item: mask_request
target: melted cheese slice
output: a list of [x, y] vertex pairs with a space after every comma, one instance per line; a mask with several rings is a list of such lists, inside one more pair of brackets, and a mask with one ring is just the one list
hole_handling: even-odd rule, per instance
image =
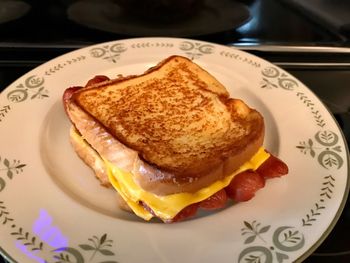
[[180, 211], [189, 205], [195, 203], [205, 200], [220, 190], [228, 186], [235, 175], [247, 170], [256, 170], [263, 162], [269, 158], [270, 154], [265, 151], [262, 146], [253, 157], [232, 174], [221, 180], [215, 182], [208, 186], [193, 193], [180, 193], [163, 196], [159, 196], [150, 192], [143, 190], [133, 179], [133, 175], [129, 172], [123, 171], [102, 157], [106, 166], [110, 182], [133, 211], [136, 215], [146, 220], [150, 220], [153, 216], [150, 212], [145, 209], [140, 202], [145, 203], [150, 208], [151, 208], [155, 215], [164, 221], [170, 220], [176, 216]]

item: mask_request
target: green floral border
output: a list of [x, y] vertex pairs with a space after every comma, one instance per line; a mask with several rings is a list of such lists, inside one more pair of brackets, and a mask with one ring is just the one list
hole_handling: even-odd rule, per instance
[[174, 44], [170, 42], [138, 42], [140, 43], [135, 43], [131, 44], [131, 48], [135, 49], [146, 48], [165, 48], [173, 48], [174, 46]]
[[303, 233], [303, 228], [312, 226], [322, 214], [326, 208], [325, 203], [332, 198], [336, 180], [331, 174], [323, 177], [319, 199], [301, 220], [300, 226], [280, 226], [273, 229], [271, 225], [266, 225], [262, 227], [260, 223], [255, 220], [250, 223], [247, 221], [242, 222], [244, 226], [241, 230], [241, 235], [245, 237], [244, 244], [248, 246], [241, 251], [238, 257], [238, 262], [244, 262], [253, 263], [260, 262], [271, 263], [275, 261], [275, 260], [280, 263], [289, 259], [288, 253], [294, 252], [304, 247], [305, 243], [305, 237]]
[[[18, 227], [15, 223], [15, 220], [11, 216], [9, 210], [8, 210], [4, 201], [0, 201], [0, 218], [2, 225], [6, 225], [10, 226], [13, 230], [12, 229], [11, 235], [15, 237], [17, 241], [20, 241], [32, 251], [41, 250], [43, 249], [43, 242], [38, 243], [36, 237], [30, 235], [30, 233], [25, 231], [22, 227]], [[7, 158], [2, 158], [0, 155], [0, 175], [5, 174], [5, 176], [0, 176], [0, 194], [6, 188], [8, 181], [13, 179], [15, 175], [22, 174], [23, 170], [27, 165], [21, 162], [20, 160], [14, 159], [11, 161]]]
[[[89, 51], [90, 55], [95, 58], [101, 58], [109, 62], [117, 63], [123, 52], [125, 52], [128, 48], [135, 49], [162, 48], [174, 48], [174, 42], [157, 42], [143, 41], [145, 42], [133, 43], [129, 46], [123, 42], [119, 42], [115, 44], [105, 44], [93, 47]], [[206, 42], [187, 40], [179, 43], [177, 47], [179, 50], [183, 51], [186, 56], [191, 59], [197, 59], [203, 56], [215, 53], [218, 49], [217, 45]], [[223, 50], [218, 53], [219, 55], [230, 59], [234, 59], [244, 63], [246, 63], [256, 68], [260, 68], [261, 64], [254, 60], [249, 57], [239, 53], [225, 51]]]
[[67, 59], [65, 62], [56, 64], [55, 66], [51, 67], [47, 70], [45, 71], [45, 75], [48, 76], [50, 76], [56, 73], [67, 66], [80, 62], [86, 59], [86, 56], [82, 55], [76, 57], [71, 59]]
[[105, 44], [91, 48], [89, 51], [91, 57], [96, 58], [101, 58], [109, 62], [116, 63], [120, 58], [122, 53], [124, 53], [127, 49], [126, 45], [124, 43], [118, 42], [119, 43], [109, 44]]
[[262, 65], [258, 62], [246, 56], [244, 56], [238, 53], [234, 52], [221, 51], [219, 54], [224, 57], [240, 61], [240, 62], [247, 63], [247, 64], [252, 66], [256, 68], [260, 68], [261, 66]]
[[[65, 247], [57, 248], [51, 252], [57, 253], [52, 256], [56, 260], [55, 263], [62, 263], [66, 262], [68, 263], [72, 262], [76, 263], [96, 262], [95, 256], [98, 254], [108, 257], [115, 256], [115, 253], [111, 249], [113, 246], [113, 240], [109, 239], [106, 233], [101, 236], [102, 237], [93, 236], [89, 238], [87, 243], [82, 244], [78, 245], [78, 248], [69, 247]], [[97, 261], [103, 263], [119, 263], [116, 260], [108, 258], [108, 260], [102, 261]], [[86, 252], [83, 255], [82, 251]], [[90, 254], [87, 260], [88, 255], [86, 254]], [[72, 257], [74, 260], [72, 261]]]
[[[88, 239], [88, 242], [83, 244], [79, 244], [78, 248], [70, 247], [60, 247], [50, 251], [52, 255], [52, 260], [46, 260], [44, 256], [41, 258], [39, 253], [45, 251], [45, 242], [39, 239], [39, 237], [32, 234], [24, 229], [23, 227], [16, 225], [16, 220], [11, 216], [10, 212], [6, 206], [5, 202], [0, 200], [0, 221], [3, 226], [7, 226], [12, 229], [10, 234], [16, 241], [21, 243], [31, 255], [41, 259], [44, 262], [50, 262], [61, 263], [66, 262], [68, 263], [73, 262], [77, 263], [96, 262], [94, 257], [98, 254], [108, 257], [115, 256], [115, 253], [111, 249], [113, 246], [113, 240], [109, 239], [106, 233], [100, 237], [94, 236]], [[8, 181], [13, 179], [15, 175], [21, 174], [27, 165], [16, 159], [11, 161], [7, 158], [0, 158], [0, 194], [6, 188]], [[112, 260], [108, 259], [105, 263], [117, 263], [117, 261], [113, 259]], [[83, 250], [86, 253], [82, 253]]]
[[299, 87], [299, 83], [293, 78], [284, 72], [275, 67], [270, 66], [265, 68], [261, 71], [262, 75], [261, 88], [270, 89], [277, 88], [281, 88], [285, 90], [289, 90], [291, 91]]
[[[296, 90], [300, 85], [297, 80], [275, 67], [270, 66], [265, 68], [261, 71], [262, 75], [262, 79], [260, 85], [261, 88], [266, 89], [272, 89], [281, 88], [285, 90], [292, 91]], [[322, 115], [321, 115], [319, 110], [317, 110], [316, 105], [305, 93], [298, 91], [297, 90], [296, 95], [310, 111], [316, 123], [319, 127], [323, 128], [326, 124]]]
[[216, 46], [208, 43], [199, 42], [191, 41], [184, 41], [180, 43], [179, 48], [181, 50], [186, 54], [186, 56], [193, 60], [193, 59], [197, 59], [204, 55], [211, 54], [215, 52]]
[[11, 106], [9, 105], [5, 105], [1, 107], [0, 108], [0, 122], [2, 121], [9, 112], [11, 110]]
[[[263, 225], [255, 220], [250, 223], [247, 221], [243, 222], [244, 226], [241, 230], [241, 235], [245, 237], [244, 244], [248, 244], [257, 243], [253, 246], [249, 246], [242, 250], [238, 257], [238, 262], [243, 262], [254, 263], [259, 262], [272, 263], [276, 257], [277, 262], [282, 262], [287, 259], [289, 259], [288, 253], [296, 251], [302, 248], [305, 244], [305, 238], [302, 232], [293, 226], [280, 226], [272, 230], [272, 225]], [[267, 234], [271, 234], [273, 230], [271, 239]]]
[[[336, 179], [331, 173], [323, 177], [324, 180], [320, 188], [320, 194], [318, 199], [301, 220], [301, 226], [280, 226], [274, 229], [270, 243], [264, 240], [262, 236], [271, 229], [271, 224], [260, 228], [260, 224], [255, 220], [251, 223], [244, 221], [245, 228], [242, 228], [242, 235], [248, 235], [244, 243], [249, 244], [259, 239], [263, 241], [263, 245], [248, 246], [242, 250], [238, 257], [238, 262], [254, 263], [259, 262], [271, 263], [276, 261], [280, 263], [289, 258], [288, 253], [296, 251], [302, 248], [305, 244], [305, 240], [302, 228], [309, 227], [316, 223], [318, 219], [326, 208], [326, 201], [331, 200], [336, 182]], [[340, 169], [343, 165], [344, 161], [340, 153], [344, 151], [339, 144], [339, 136], [335, 132], [325, 129], [317, 131], [313, 137], [300, 142], [296, 147], [302, 153], [306, 155], [308, 154], [313, 158], [317, 160], [318, 164], [326, 170]], [[308, 108], [314, 119], [317, 126], [324, 128], [326, 123], [319, 110], [317, 110], [316, 105], [305, 93], [298, 91], [299, 85], [298, 81], [283, 71], [273, 66], [269, 66], [261, 70], [262, 78], [260, 84], [260, 88], [269, 90], [282, 88], [280, 89], [290, 92], [294, 92], [304, 106]]]
[[320, 130], [315, 134], [313, 138], [310, 138], [305, 141], [301, 141], [297, 147], [301, 152], [305, 154], [309, 153], [311, 157], [316, 159], [321, 166], [326, 169], [330, 169], [335, 168], [339, 169], [343, 166], [344, 162], [343, 158], [338, 154], [343, 151], [341, 146], [338, 145], [339, 141], [339, 136], [335, 133], [331, 131], [327, 130]]
[[45, 78], [36, 75], [32, 75], [28, 77], [25, 80], [20, 83], [16, 85], [15, 89], [10, 90], [7, 94], [7, 99], [11, 102], [15, 103], [19, 103], [29, 99], [31, 100], [38, 99], [44, 99], [49, 97], [49, 91], [46, 89], [45, 84]]

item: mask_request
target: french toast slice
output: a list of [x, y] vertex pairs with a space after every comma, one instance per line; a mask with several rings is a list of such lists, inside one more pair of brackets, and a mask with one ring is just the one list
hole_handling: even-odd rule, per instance
[[141, 75], [127, 78], [108, 81], [79, 90], [73, 94], [72, 101], [103, 125], [110, 134], [125, 145], [138, 153], [140, 158], [148, 164], [176, 176], [168, 179], [180, 184], [184, 181], [191, 181], [206, 175], [220, 167], [220, 171], [223, 175], [233, 171], [245, 162], [250, 159], [262, 144], [264, 136], [264, 121], [259, 112], [250, 108], [241, 100], [229, 98], [229, 94], [223, 85], [210, 74], [192, 61], [186, 58], [178, 56], [171, 56]]
[[149, 70], [145, 74], [132, 78], [91, 87], [74, 93], [73, 99], [78, 105], [106, 127], [111, 134], [125, 145], [137, 151], [144, 160], [166, 171], [185, 176], [195, 176], [203, 173], [217, 166], [232, 155], [240, 154], [247, 146], [261, 137], [264, 131], [263, 117], [256, 111], [250, 108], [240, 100], [230, 98], [228, 93], [224, 86], [206, 71], [188, 59], [180, 56], [172, 56]]

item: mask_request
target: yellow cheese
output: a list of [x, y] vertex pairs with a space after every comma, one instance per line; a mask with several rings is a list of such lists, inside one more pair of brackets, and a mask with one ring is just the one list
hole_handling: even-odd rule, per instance
[[118, 192], [121, 197], [125, 200], [128, 205], [133, 211], [136, 215], [148, 221], [149, 220], [154, 216], [151, 213], [144, 209], [144, 207], [137, 202], [132, 201], [127, 195], [125, 195], [123, 190], [118, 181], [113, 175], [113, 174], [109, 172], [109, 174], [108, 174], [110, 182], [113, 186]]
[[113, 186], [134, 212], [138, 216], [146, 220], [149, 220], [154, 216], [144, 208], [140, 203], [141, 202], [145, 203], [154, 212], [156, 216], [162, 219], [163, 221], [170, 220], [184, 208], [191, 204], [199, 202], [206, 199], [220, 190], [228, 186], [235, 175], [246, 170], [256, 170], [270, 155], [261, 147], [255, 155], [250, 160], [240, 167], [237, 171], [221, 180], [217, 181], [210, 185], [194, 193], [182, 193], [160, 196], [143, 190], [133, 179], [133, 175], [129, 172], [123, 171], [106, 160], [104, 160], [108, 173], [109, 180]]

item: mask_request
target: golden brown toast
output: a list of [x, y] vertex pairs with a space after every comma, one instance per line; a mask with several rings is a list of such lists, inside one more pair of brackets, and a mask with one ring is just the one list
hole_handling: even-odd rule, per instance
[[130, 148], [138, 152], [140, 157], [148, 163], [158, 168], [181, 177], [198, 177], [209, 172], [224, 163], [225, 170], [232, 170], [225, 167], [234, 167], [230, 160], [237, 160], [236, 156], [244, 155], [238, 167], [253, 155], [262, 144], [264, 135], [264, 123], [263, 118], [257, 111], [250, 108], [240, 100], [229, 98], [229, 94], [222, 84], [206, 71], [190, 60], [179, 56], [171, 56], [139, 76], [109, 81], [79, 90], [73, 94], [72, 101], [97, 120], [118, 140]]

